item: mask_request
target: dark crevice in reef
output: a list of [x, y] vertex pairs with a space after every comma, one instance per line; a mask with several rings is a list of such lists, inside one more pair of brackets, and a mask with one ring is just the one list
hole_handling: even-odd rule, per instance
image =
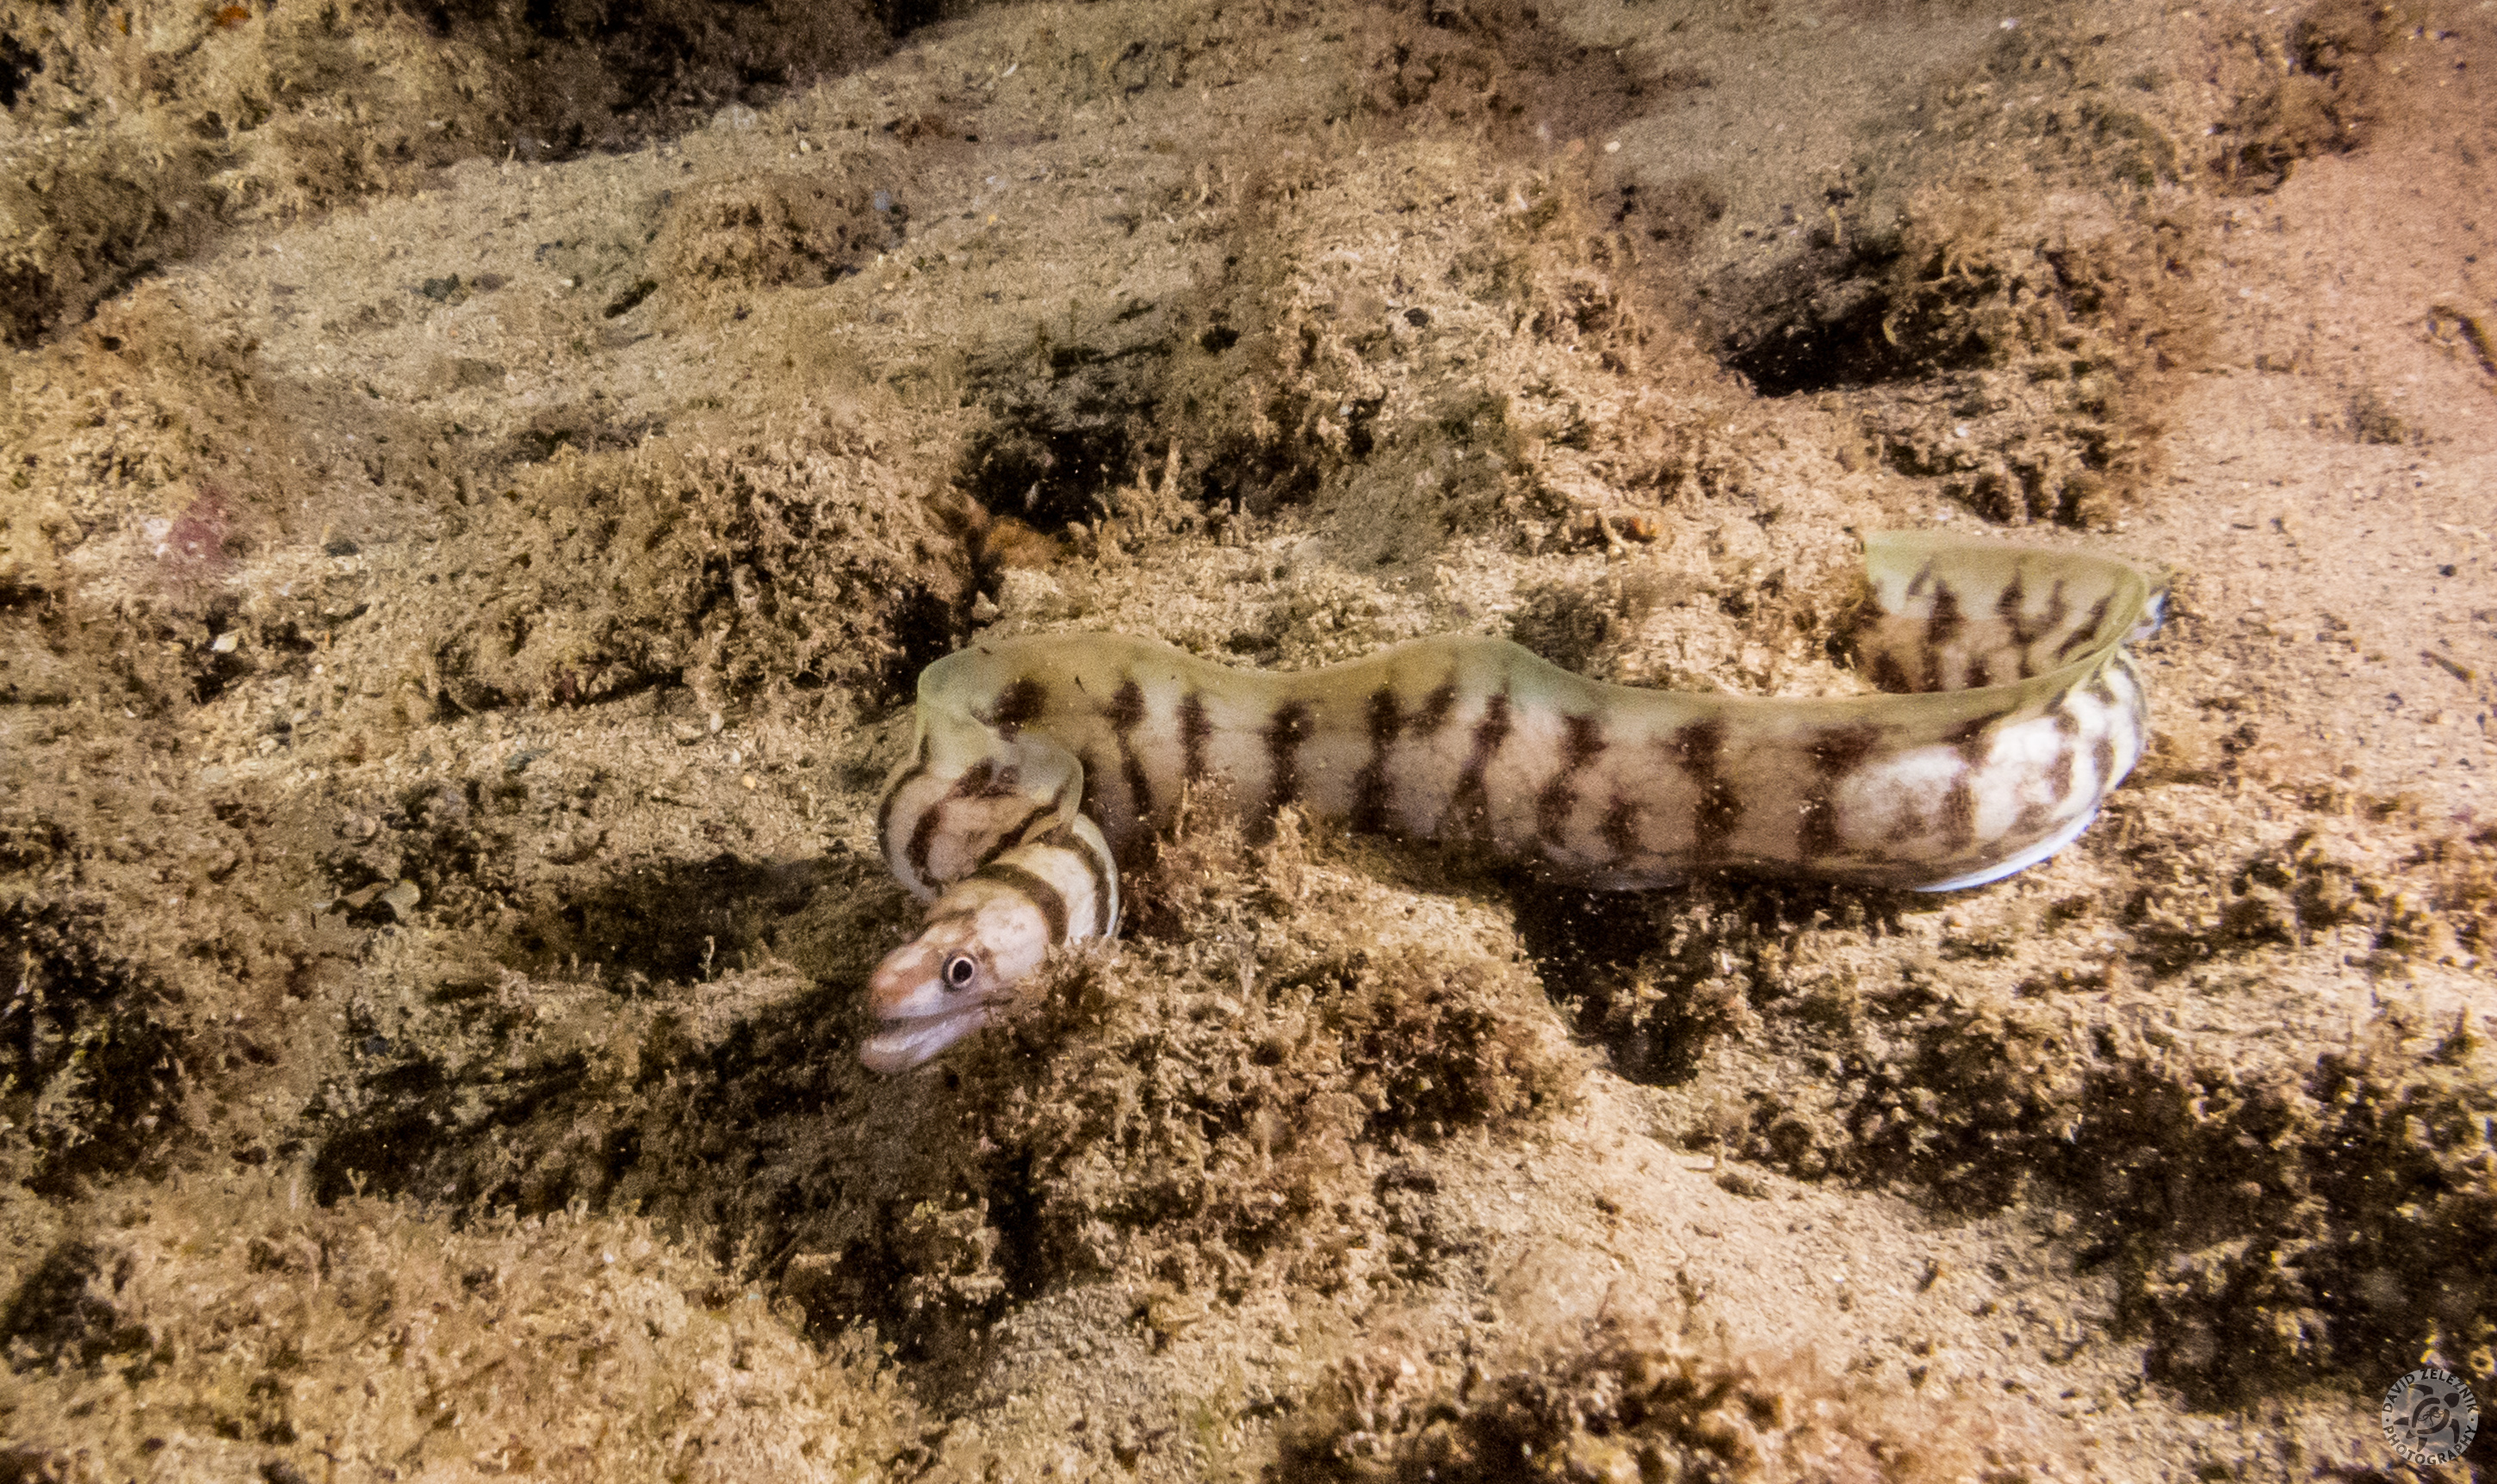
[[30, 1188], [49, 1197], [64, 1196], [87, 1179], [146, 1168], [161, 1152], [160, 1125], [171, 1131], [179, 1107], [181, 1058], [203, 1058], [173, 1024], [174, 1014], [149, 1015], [143, 1007], [172, 1010], [173, 995], [112, 950], [113, 928], [98, 908], [22, 901], [0, 905], [0, 957], [17, 980], [12, 1012], [0, 1026], [0, 1089], [9, 1094], [4, 1105], [30, 1136], [36, 1155]]
[[989, 426], [973, 439], [964, 460], [963, 488], [987, 511], [1051, 534], [1104, 514], [1100, 496], [1113, 486], [1133, 479], [1139, 464], [1158, 464], [1168, 448], [1152, 430], [1173, 349], [1159, 311], [1152, 304], [1129, 303], [1100, 325], [1079, 328], [1079, 338], [1051, 344], [1040, 332], [1027, 347], [982, 360], [971, 370], [976, 395], [990, 409]]
[[553, 915], [537, 917], [516, 934], [508, 949], [514, 963], [546, 966], [574, 961], [632, 966], [633, 971], [652, 981], [687, 981], [770, 949], [773, 926], [804, 908], [833, 873], [822, 861], [760, 862], [724, 853], [703, 862], [673, 862], [636, 868], [587, 891], [568, 895]]
[[1962, 305], [1983, 300], [2001, 288], [1985, 274], [1948, 282], [1941, 268], [1903, 272], [1902, 250], [1894, 243], [1874, 243], [1848, 250], [1822, 249], [1748, 281], [1722, 285], [1714, 298], [1742, 307], [1717, 333], [1720, 362], [1747, 378], [1760, 395], [1773, 397], [1912, 381], [1981, 366], [1995, 357], [1995, 350], [1965, 314], [1937, 315], [1920, 309], [1917, 300], [1936, 297]]

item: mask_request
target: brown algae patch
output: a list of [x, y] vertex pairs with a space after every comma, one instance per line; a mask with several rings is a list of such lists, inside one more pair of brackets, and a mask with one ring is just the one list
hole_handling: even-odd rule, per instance
[[1539, 1340], [1439, 1357], [1426, 1371], [1409, 1351], [1384, 1346], [1339, 1361], [1312, 1407], [1284, 1431], [1279, 1470], [1287, 1476], [1348, 1481], [1512, 1479], [1521, 1475], [1606, 1479], [1694, 1477], [1730, 1480], [2064, 1478], [2078, 1472], [2055, 1444], [1967, 1404], [1939, 1405], [1827, 1373], [1807, 1357], [1736, 1352], [1693, 1323], [1607, 1315], [1546, 1327]]
[[776, 447], [717, 448], [655, 439], [629, 453], [558, 455], [522, 473], [509, 492], [481, 512], [447, 576], [481, 596], [474, 610], [444, 612], [448, 631], [434, 640], [442, 696], [465, 710], [491, 709], [517, 699], [555, 705], [583, 704], [658, 684], [686, 684], [711, 705], [765, 687], [899, 689], [918, 664], [952, 647], [965, 596], [962, 553], [928, 510], [933, 472], [892, 456], [863, 417], [836, 410], [805, 420], [814, 426]]
[[581, 1478], [747, 1479], [775, 1468], [871, 1478], [904, 1462], [917, 1446], [914, 1411], [889, 1364], [860, 1336], [810, 1342], [765, 1294], [665, 1240], [645, 1219], [568, 1214], [454, 1223], [369, 1197], [318, 1205], [282, 1180], [247, 1177], [223, 1184], [195, 1180], [108, 1201], [111, 1223], [58, 1242], [6, 1310], [10, 1366], [0, 1382], [13, 1464], [41, 1477], [84, 1481], [168, 1470], [309, 1478], [331, 1468], [377, 1477], [412, 1469], [557, 1470]]

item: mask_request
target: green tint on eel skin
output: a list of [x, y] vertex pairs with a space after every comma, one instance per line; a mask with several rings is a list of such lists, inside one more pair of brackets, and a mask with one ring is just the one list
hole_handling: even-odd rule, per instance
[[1601, 889], [1654, 888], [1710, 869], [1804, 876], [1942, 892], [1990, 882], [2047, 858], [2079, 835], [2143, 750], [2147, 709], [2125, 646], [2157, 628], [2166, 589], [2162, 575], [2105, 556], [1920, 533], [1879, 533], [1866, 541], [1869, 592], [1852, 636], [1859, 666], [1885, 694], [1807, 700], [1699, 695], [1613, 686], [1565, 672], [1502, 639], [1424, 638], [1353, 662], [1299, 673], [1244, 672], [1151, 641], [1113, 634], [1065, 634], [976, 644], [929, 667], [919, 679], [916, 746], [889, 782], [878, 815], [881, 845], [896, 876], [932, 906], [920, 937], [890, 954], [872, 976], [870, 1006], [884, 1027], [861, 1048], [867, 1065], [887, 1073], [917, 1065], [987, 1023], [1055, 944], [1117, 932], [1119, 858], [1173, 819], [1185, 784], [1217, 778], [1259, 820], [1287, 804], [1371, 831], [1487, 852]]

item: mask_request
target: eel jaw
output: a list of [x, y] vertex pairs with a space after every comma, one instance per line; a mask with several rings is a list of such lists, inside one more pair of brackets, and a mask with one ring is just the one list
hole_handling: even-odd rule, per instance
[[869, 1037], [860, 1046], [860, 1059], [869, 1070], [887, 1075], [907, 1071], [934, 1058], [957, 1041], [986, 1026], [989, 1018], [987, 1006], [974, 1004], [951, 1015], [912, 1018]]
[[989, 1024], [992, 1006], [985, 994], [949, 992], [939, 978], [944, 964], [964, 948], [931, 933], [894, 950], [879, 965], [870, 980], [869, 1006], [885, 1027], [860, 1044], [861, 1061], [872, 1071], [888, 1074], [910, 1070]]

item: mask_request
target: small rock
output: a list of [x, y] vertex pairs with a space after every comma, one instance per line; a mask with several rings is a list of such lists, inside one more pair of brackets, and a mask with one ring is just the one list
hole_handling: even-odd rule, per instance
[[439, 357], [429, 365], [424, 378], [425, 390], [437, 394], [479, 388], [499, 388], [505, 383], [506, 367], [501, 363], [471, 357]]
[[[994, 606], [995, 616], [1046, 620], [1068, 616], [1073, 610], [1062, 585], [1044, 572], [1027, 568], [1009, 568], [999, 576]], [[973, 616], [979, 618], [976, 603]]]
[[594, 854], [604, 840], [604, 830], [585, 821], [577, 821], [555, 831], [542, 845], [542, 853], [550, 863], [557, 865], [577, 864]]

